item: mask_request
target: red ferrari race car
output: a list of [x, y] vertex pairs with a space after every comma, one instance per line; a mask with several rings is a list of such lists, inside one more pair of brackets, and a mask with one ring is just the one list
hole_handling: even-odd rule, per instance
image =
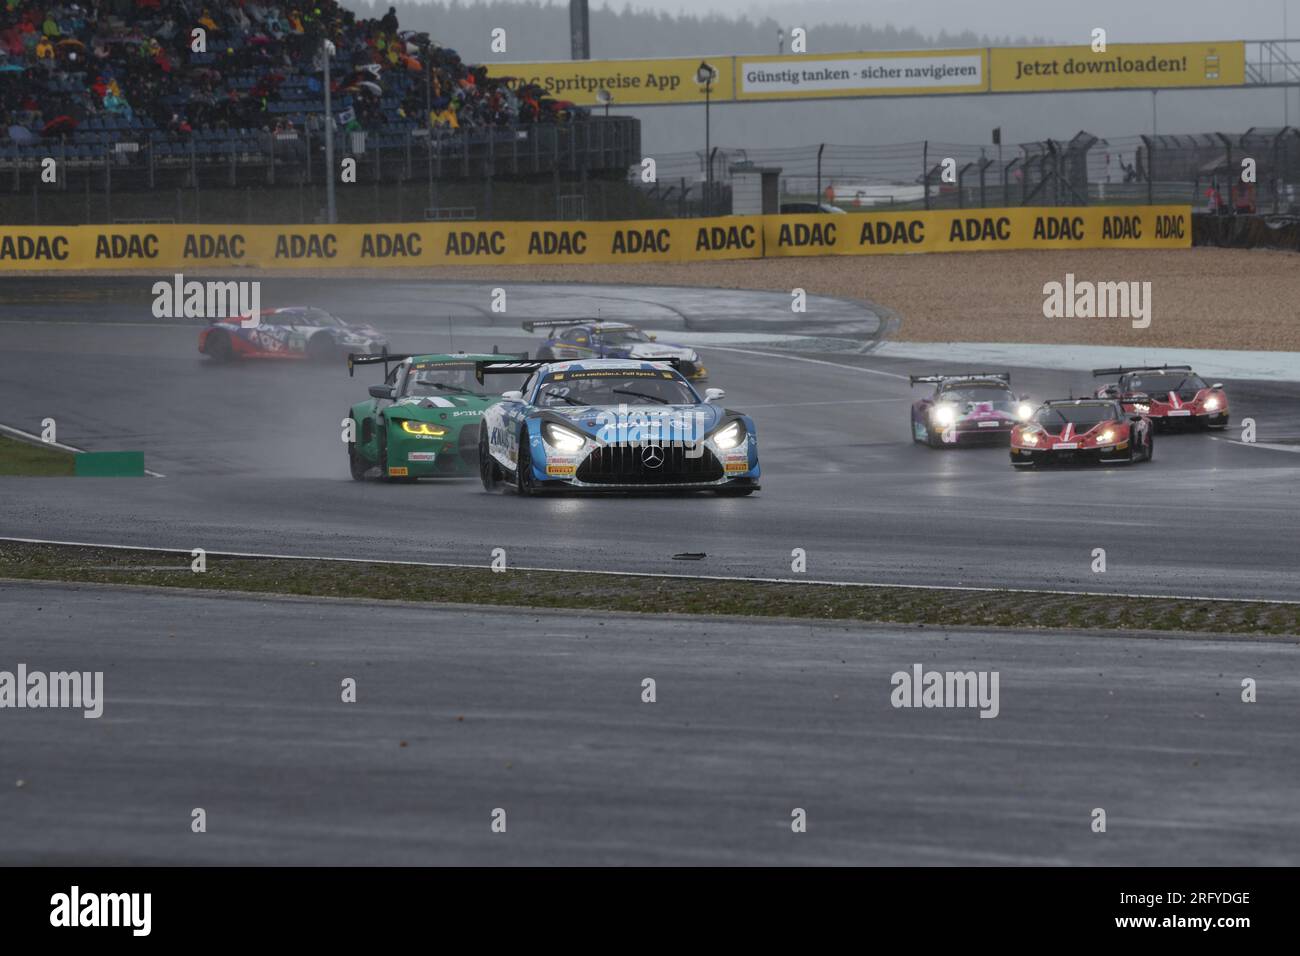
[[1010, 459], [1015, 468], [1031, 468], [1042, 464], [1075, 462], [1128, 463], [1151, 460], [1153, 455], [1153, 425], [1145, 415], [1129, 413], [1117, 400], [1096, 398], [1048, 401], [1040, 405], [1030, 421], [1012, 428]]
[[1158, 426], [1167, 427], [1186, 426], [1221, 430], [1229, 424], [1228, 400], [1221, 383], [1208, 384], [1187, 366], [1165, 366], [1104, 369], [1093, 369], [1093, 376], [1118, 376], [1118, 382], [1101, 386], [1096, 393], [1098, 397], [1119, 400], [1127, 411], [1147, 416]]
[[388, 340], [373, 327], [348, 323], [319, 308], [294, 306], [259, 311], [257, 324], [245, 328], [246, 318], [215, 321], [199, 333], [199, 351], [218, 361], [229, 361], [239, 358], [305, 360], [317, 362], [340, 361], [348, 354], [382, 354], [388, 347]]
[[914, 442], [925, 443], [933, 448], [979, 441], [1005, 441], [1013, 426], [1028, 419], [1034, 408], [1024, 395], [1017, 396], [1010, 388], [1010, 374], [1003, 372], [919, 375], [909, 375], [910, 385], [934, 384], [933, 394], [912, 403], [911, 425]]

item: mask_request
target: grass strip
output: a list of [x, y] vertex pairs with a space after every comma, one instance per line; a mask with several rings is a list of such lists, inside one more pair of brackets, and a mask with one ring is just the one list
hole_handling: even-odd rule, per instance
[[39, 445], [0, 435], [0, 476], [42, 477], [59, 476], [73, 476], [75, 467], [75, 454], [47, 445]]
[[737, 581], [733, 582], [565, 572], [445, 568], [308, 559], [238, 558], [208, 554], [205, 573], [192, 572], [190, 555], [76, 546], [0, 542], [0, 577], [32, 580], [157, 586], [206, 591], [237, 591], [273, 594], [581, 610], [760, 616], [956, 627], [1149, 630], [1224, 636], [1300, 635], [1300, 605], [1252, 601], [1206, 601], [1174, 599], [882, 587], [838, 587], [834, 585]]

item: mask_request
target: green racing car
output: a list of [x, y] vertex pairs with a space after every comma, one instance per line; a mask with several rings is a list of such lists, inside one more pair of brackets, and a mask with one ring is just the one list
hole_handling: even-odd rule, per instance
[[351, 477], [360, 482], [376, 469], [380, 478], [392, 481], [414, 481], [420, 478], [468, 476], [478, 474], [479, 427], [483, 411], [500, 400], [500, 391], [519, 387], [525, 376], [520, 374], [517, 381], [495, 381], [491, 392], [479, 384], [475, 376], [476, 362], [526, 359], [527, 355], [477, 354], [374, 355], [353, 353], [347, 357], [350, 376], [358, 365], [383, 363], [385, 372], [384, 383], [369, 386], [370, 399], [351, 407], [352, 440], [347, 443]]

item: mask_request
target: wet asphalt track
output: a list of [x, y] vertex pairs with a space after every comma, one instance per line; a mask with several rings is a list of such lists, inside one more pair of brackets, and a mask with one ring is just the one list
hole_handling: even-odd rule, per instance
[[[978, 632], [239, 598], [54, 585], [0, 584], [0, 666], [106, 671], [106, 716], [95, 722], [62, 710], [0, 713], [0, 863], [640, 863], [1295, 864], [1300, 818], [1295, 808], [1300, 669], [1293, 642], [1177, 640], [1045, 632]], [[797, 355], [777, 353], [791, 327], [786, 297], [727, 292], [711, 303], [697, 290], [522, 290], [535, 315], [599, 307], [668, 331], [752, 336], [741, 352], [700, 346], [729, 406], [752, 412], [761, 431], [764, 491], [751, 498], [519, 498], [483, 494], [476, 480], [394, 485], [349, 480], [337, 423], [375, 375], [270, 363], [213, 368], [195, 353], [196, 327], [149, 320], [146, 280], [40, 285], [0, 282], [0, 421], [32, 430], [54, 416], [62, 442], [93, 449], [141, 449], [164, 480], [0, 479], [0, 535], [108, 543], [487, 563], [492, 547], [506, 547], [515, 565], [790, 577], [790, 549], [806, 548], [811, 578], [1298, 598], [1296, 455], [1197, 435], [1159, 436], [1153, 466], [1014, 474], [1003, 449], [932, 451], [909, 442], [907, 364], [852, 351], [877, 324], [846, 303], [821, 303]], [[390, 329], [397, 349], [535, 347], [481, 308], [487, 292], [466, 284], [288, 283], [279, 301], [312, 301]], [[998, 669], [1001, 715], [891, 709], [888, 675], [918, 662], [940, 670]], [[1229, 382], [1236, 417], [1255, 416], [1262, 442], [1300, 439], [1297, 386]], [[1051, 398], [1091, 385], [1088, 375], [1014, 369], [1016, 390]], [[1260, 703], [1239, 703], [1240, 679], [1260, 680]], [[342, 677], [358, 679], [358, 704], [338, 703]], [[209, 833], [189, 833], [190, 809], [207, 809]], [[489, 832], [492, 808], [508, 809], [507, 835]], [[791, 808], [808, 810], [808, 833], [790, 834]], [[1091, 548], [1107, 548], [1109, 572], [1091, 574]], [[1089, 831], [1092, 807], [1108, 810], [1109, 833]], [[640, 703], [641, 678], [658, 680], [658, 703]], [[706, 552], [703, 562], [672, 561], [683, 551]]]
[[[70, 710], [0, 712], [0, 864], [871, 864], [1294, 865], [1299, 857], [1300, 663], [1294, 644], [904, 628], [228, 597], [94, 587], [0, 584], [0, 667], [104, 670], [104, 716], [91, 721]], [[975, 710], [894, 709], [890, 676], [917, 663], [931, 670], [998, 670], [1000, 715], [982, 720]], [[1249, 675], [1259, 682], [1258, 703], [1240, 702], [1240, 681]], [[356, 679], [357, 703], [339, 701], [343, 678]], [[190, 833], [194, 807], [207, 811], [207, 833]], [[807, 833], [791, 833], [791, 811], [807, 811]], [[645, 677], [656, 679], [656, 703], [640, 702]], [[489, 830], [494, 808], [506, 810], [506, 833]], [[1106, 834], [1089, 829], [1097, 807], [1107, 812]]]
[[[672, 340], [674, 330], [748, 336], [744, 352], [700, 346], [714, 385], [727, 388], [727, 405], [753, 414], [760, 434], [764, 491], [750, 499], [561, 497], [536, 500], [484, 494], [475, 479], [391, 485], [350, 481], [338, 423], [380, 373], [265, 362], [216, 367], [196, 354], [196, 326], [150, 319], [148, 281], [115, 279], [89, 291], [75, 280], [65, 299], [29, 282], [0, 283], [0, 421], [36, 432], [46, 416], [58, 421], [60, 441], [90, 449], [141, 449], [161, 480], [3, 480], [0, 533], [12, 536], [222, 550], [486, 563], [493, 548], [503, 547], [515, 566], [789, 577], [792, 548], [807, 550], [809, 578], [1300, 599], [1300, 455], [1198, 434], [1159, 436], [1152, 465], [1013, 473], [1003, 447], [932, 451], [909, 441], [907, 375], [917, 364], [848, 351], [871, 337], [877, 322], [848, 303], [813, 300], [805, 326], [815, 333], [789, 357], [774, 350], [793, 327], [787, 295], [715, 292], [716, 309], [701, 290], [510, 286], [510, 319], [488, 312], [489, 285], [278, 280], [263, 293], [266, 304], [307, 300], [390, 329], [397, 349], [535, 349], [538, 339], [517, 329], [520, 317], [579, 311], [634, 317]], [[1260, 442], [1300, 440], [1300, 385], [1229, 381], [1234, 419], [1255, 417]], [[1093, 383], [1088, 374], [1014, 369], [1014, 387], [1040, 398], [1084, 393]], [[1092, 573], [1092, 549], [1107, 550], [1108, 572]], [[704, 551], [706, 559], [686, 564], [672, 556]]]

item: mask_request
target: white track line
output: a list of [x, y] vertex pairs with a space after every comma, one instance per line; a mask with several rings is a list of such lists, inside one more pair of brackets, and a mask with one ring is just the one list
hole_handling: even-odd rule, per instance
[[1300, 446], [1281, 445], [1269, 443], [1251, 442], [1245, 442], [1237, 440], [1224, 438], [1220, 436], [1209, 436], [1212, 440], [1221, 441], [1237, 446], [1260, 448], [1276, 451], [1292, 453], [1300, 453]]
[[852, 365], [790, 355], [785, 355], [733, 347], [715, 346], [707, 346], [708, 351], [725, 351], [777, 359], [784, 361], [795, 361], [828, 366], [857, 372], [894, 378], [908, 381], [910, 376]]
[[[50, 446], [73, 453], [83, 453], [87, 450], [57, 442], [47, 442], [39, 436], [4, 424], [0, 424], [0, 431], [14, 436], [35, 445], [42, 446]], [[167, 476], [145, 468], [145, 475], [157, 478], [164, 478]]]
[[[1287, 605], [1300, 605], [1300, 600], [1253, 598], [1231, 598], [1189, 595], [1104, 592], [1051, 589], [960, 586], [937, 586], [880, 582], [865, 582], [735, 576], [674, 574], [655, 572], [519, 566], [507, 570], [571, 574], [640, 577], [663, 579], [832, 586], [851, 588], [889, 588], [941, 592], [963, 592], [1103, 597], [1114, 599], [1144, 599]], [[389, 559], [217, 551], [205, 549], [205, 556], [388, 565], [398, 566], [486, 570], [491, 564], [472, 564], [445, 562], [404, 561]], [[25, 543], [176, 554], [191, 556], [193, 548], [174, 548], [67, 541], [0, 536], [0, 542]]]

